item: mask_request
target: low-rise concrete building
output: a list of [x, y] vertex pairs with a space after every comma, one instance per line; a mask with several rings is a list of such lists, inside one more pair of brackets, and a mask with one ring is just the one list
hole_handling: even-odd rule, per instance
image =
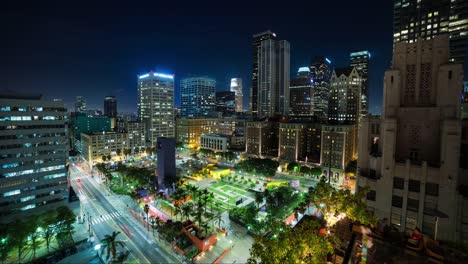
[[224, 135], [218, 134], [202, 134], [200, 140], [200, 144], [201, 148], [209, 149], [214, 151], [217, 152], [224, 152], [228, 151], [229, 147], [229, 137]]

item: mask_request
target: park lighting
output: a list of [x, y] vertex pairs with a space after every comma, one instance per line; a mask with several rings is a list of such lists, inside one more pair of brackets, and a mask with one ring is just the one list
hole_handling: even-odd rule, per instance
[[94, 246], [94, 249], [97, 251], [99, 251], [100, 247], [101, 249], [101, 244], [98, 244]]

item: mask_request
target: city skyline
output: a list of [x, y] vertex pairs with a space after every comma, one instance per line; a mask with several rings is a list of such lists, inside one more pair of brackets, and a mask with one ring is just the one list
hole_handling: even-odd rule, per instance
[[[151, 70], [175, 75], [175, 91], [176, 107], [180, 106], [180, 96], [179, 81], [184, 77], [209, 76], [217, 80], [217, 91], [228, 91], [231, 78], [243, 78], [244, 109], [247, 110], [251, 85], [252, 61], [251, 43], [253, 35], [268, 30], [277, 33], [279, 37], [291, 43], [291, 72], [293, 76], [299, 67], [308, 65], [314, 56], [324, 55], [331, 59], [335, 67], [349, 66], [349, 53], [360, 50], [369, 50], [372, 55], [370, 75], [370, 112], [380, 113], [383, 73], [390, 63], [392, 44], [392, 28], [390, 23], [392, 12], [391, 3], [385, 3], [384, 7], [372, 1], [366, 1], [366, 9], [362, 10], [349, 3], [342, 3], [349, 8], [335, 10], [332, 4], [321, 5], [321, 12], [307, 12], [288, 7], [295, 15], [275, 7], [268, 7], [268, 12], [260, 21], [254, 17], [260, 7], [254, 5], [251, 9], [237, 14], [243, 14], [243, 19], [234, 23], [231, 18], [241, 6], [228, 10], [210, 6], [209, 11], [215, 11], [211, 16], [205, 17], [203, 12], [183, 19], [176, 19], [179, 14], [169, 7], [157, 7], [168, 11], [163, 18], [151, 15], [141, 7], [132, 7], [134, 12], [127, 12], [120, 5], [105, 6], [109, 11], [101, 18], [102, 6], [89, 11], [82, 8], [75, 10], [64, 6], [51, 9], [41, 6], [45, 15], [40, 17], [28, 16], [35, 8], [34, 4], [26, 7], [8, 6], [4, 17], [9, 23], [7, 31], [9, 41], [3, 44], [7, 63], [2, 64], [1, 78], [4, 82], [2, 88], [16, 91], [41, 93], [50, 98], [62, 98], [70, 112], [76, 96], [84, 96], [88, 101], [88, 109], [102, 108], [102, 99], [107, 95], [116, 95], [120, 112], [136, 112], [137, 94], [135, 87], [135, 77]], [[38, 38], [38, 33], [44, 40], [31, 44], [26, 40]], [[24, 70], [29, 71], [31, 79], [20, 78]], [[351, 20], [356, 26], [349, 28], [341, 26]], [[39, 52], [29, 55], [27, 51], [35, 47]], [[29, 22], [34, 26], [28, 29], [22, 25]], [[86, 30], [90, 23], [97, 24], [92, 29]], [[328, 16], [331, 12], [336, 12], [332, 21]], [[376, 22], [371, 25], [366, 24], [369, 18]], [[184, 44], [185, 39], [193, 39], [189, 45]], [[128, 13], [141, 13], [137, 18]], [[24, 53], [29, 56], [25, 65]], [[371, 15], [367, 10], [376, 10]], [[70, 63], [62, 60], [69, 57]], [[277, 14], [283, 14], [279, 20]], [[354, 10], [349, 12], [340, 10]]]

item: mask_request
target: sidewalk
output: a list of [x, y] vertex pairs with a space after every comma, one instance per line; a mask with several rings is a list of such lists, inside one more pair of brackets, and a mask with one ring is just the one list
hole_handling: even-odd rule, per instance
[[218, 235], [218, 241], [214, 247], [210, 250], [206, 252], [203, 256], [196, 261], [196, 263], [213, 263], [228, 247], [232, 247], [232, 250], [224, 256], [220, 263], [246, 263], [250, 255], [250, 248], [252, 247], [254, 240], [251, 236], [247, 234], [246, 229], [233, 222], [230, 221], [227, 211], [221, 215], [225, 223], [220, 226], [226, 228], [227, 236], [224, 236], [221, 234]]

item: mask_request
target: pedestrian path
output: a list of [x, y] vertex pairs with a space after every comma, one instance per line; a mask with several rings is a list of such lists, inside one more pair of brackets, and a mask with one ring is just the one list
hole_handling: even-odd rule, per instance
[[117, 212], [110, 213], [100, 216], [97, 217], [91, 220], [91, 225], [99, 224], [99, 223], [108, 221], [112, 219], [117, 218], [123, 216], [119, 213], [121, 212], [115, 211]]

